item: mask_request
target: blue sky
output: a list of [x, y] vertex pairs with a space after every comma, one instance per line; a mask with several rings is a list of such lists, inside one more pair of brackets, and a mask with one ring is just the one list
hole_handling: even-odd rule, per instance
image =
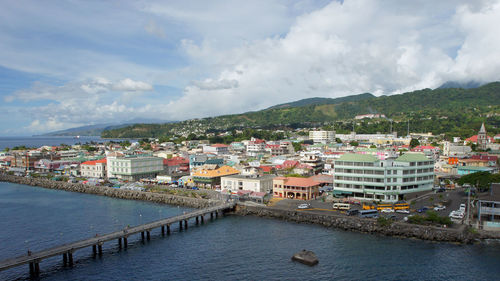
[[497, 29], [500, 24], [500, 5], [499, 1], [411, 1], [378, 1], [348, 0], [342, 2], [317, 0], [191, 1], [33, 1], [22, 0], [0, 2], [0, 135], [30, 135], [90, 124], [117, 123], [139, 118], [144, 119], [179, 120], [262, 109], [278, 103], [312, 97], [336, 97], [365, 92], [377, 94], [394, 94], [428, 87], [433, 88], [449, 80], [486, 82], [499, 80], [500, 46]]

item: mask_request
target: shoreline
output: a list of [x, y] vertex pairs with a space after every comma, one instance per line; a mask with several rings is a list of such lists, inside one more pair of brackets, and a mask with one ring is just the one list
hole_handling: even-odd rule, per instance
[[[495, 240], [500, 239], [500, 233], [488, 231], [470, 231], [465, 225], [459, 229], [453, 228], [445, 228], [412, 224], [401, 222], [394, 222], [387, 226], [381, 226], [376, 219], [361, 218], [354, 216], [348, 217], [336, 214], [320, 214], [310, 213], [306, 211], [288, 210], [265, 206], [256, 206], [238, 202], [232, 214], [242, 216], [248, 215], [282, 220], [290, 222], [315, 224], [347, 231], [351, 231], [372, 234], [377, 234], [394, 237], [410, 239], [415, 238], [420, 240], [466, 244], [485, 241], [491, 239]], [[196, 208], [205, 208], [220, 204], [221, 200], [186, 197], [177, 195], [119, 189], [100, 186], [92, 186], [76, 183], [59, 182], [40, 178], [28, 178], [0, 173], [0, 181], [22, 184], [44, 188], [91, 194], [121, 199], [145, 201]]]
[[86, 184], [62, 182], [39, 178], [30, 178], [22, 177], [0, 173], [0, 181], [27, 185], [50, 189], [62, 190], [66, 191], [91, 194], [121, 199], [135, 200], [142, 201], [147, 201], [157, 203], [161, 203], [196, 208], [204, 208], [214, 206], [221, 202], [218, 200], [188, 197], [176, 195], [129, 190], [116, 189], [111, 187], [84, 185]]
[[416, 239], [428, 241], [464, 244], [481, 243], [487, 240], [500, 240], [500, 233], [488, 231], [471, 231], [464, 225], [458, 229], [454, 228], [445, 228], [405, 223], [406, 222], [393, 222], [388, 226], [381, 226], [376, 219], [360, 218], [356, 216], [344, 216], [336, 214], [318, 214], [295, 210], [286, 210], [273, 207], [255, 206], [238, 203], [233, 214], [244, 216], [248, 215], [252, 216], [277, 219], [289, 222], [314, 224], [341, 230], [371, 234], [376, 234], [398, 238], [412, 239]]

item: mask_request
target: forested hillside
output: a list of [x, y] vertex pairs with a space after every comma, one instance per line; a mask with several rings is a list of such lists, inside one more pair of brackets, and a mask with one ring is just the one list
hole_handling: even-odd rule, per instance
[[[411, 132], [428, 132], [464, 137], [476, 134], [482, 122], [486, 123], [487, 130], [491, 133], [499, 133], [500, 121], [500, 82], [494, 82], [478, 88], [470, 89], [453, 88], [427, 89], [396, 95], [376, 97], [369, 94], [365, 94], [335, 99], [309, 99], [281, 105], [264, 110], [233, 115], [229, 115], [164, 124], [139, 124], [117, 129], [104, 131], [102, 137], [154, 137], [192, 133], [197, 134], [247, 128], [280, 129], [304, 127], [323, 127], [327, 129], [334, 129], [339, 133], [351, 132], [354, 123], [355, 132], [362, 133], [389, 132], [391, 127], [401, 135], [406, 135], [409, 122]], [[380, 113], [385, 115], [387, 119], [352, 120], [357, 114]]]

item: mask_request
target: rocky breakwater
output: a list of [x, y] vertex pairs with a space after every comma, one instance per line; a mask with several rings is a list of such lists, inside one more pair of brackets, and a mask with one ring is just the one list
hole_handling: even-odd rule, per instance
[[87, 185], [84, 184], [56, 181], [40, 178], [30, 178], [22, 177], [0, 173], [0, 181], [15, 183], [46, 188], [99, 195], [122, 199], [137, 200], [148, 201], [158, 203], [162, 203], [185, 206], [195, 208], [204, 208], [220, 204], [221, 202], [217, 200], [197, 198], [187, 197], [177, 195], [156, 193], [152, 192], [146, 192], [120, 189], [108, 187]]
[[331, 214], [319, 214], [305, 211], [287, 210], [270, 207], [250, 206], [238, 204], [235, 210], [235, 214], [240, 215], [250, 215], [262, 217], [275, 218], [300, 223], [309, 223], [322, 225], [328, 227], [332, 227], [349, 231], [378, 234], [400, 237], [411, 238], [434, 241], [464, 243], [471, 243], [481, 238], [477, 234], [467, 230], [465, 227], [459, 229], [417, 225], [401, 222], [394, 222], [388, 225], [382, 225], [375, 219], [362, 218], [351, 216], [345, 216], [333, 213]]

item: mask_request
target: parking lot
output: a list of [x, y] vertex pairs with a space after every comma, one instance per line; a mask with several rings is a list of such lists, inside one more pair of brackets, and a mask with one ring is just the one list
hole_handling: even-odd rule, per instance
[[[418, 214], [417, 210], [426, 207], [431, 210], [437, 205], [445, 206], [444, 210], [436, 211], [441, 216], [448, 216], [451, 211], [459, 209], [460, 204], [466, 202], [467, 198], [464, 194], [463, 189], [455, 189], [437, 193], [434, 191], [422, 193], [407, 201], [410, 205], [410, 214], [406, 214], [394, 212], [389, 213], [379, 212], [379, 216], [390, 218], [391, 217], [396, 220], [401, 221], [409, 215], [414, 214]], [[273, 205], [276, 208], [288, 210], [297, 210], [305, 212], [310, 212], [320, 214], [330, 214], [334, 213], [340, 215], [346, 215], [345, 211], [335, 210], [332, 209], [333, 202], [324, 202], [322, 198], [319, 199], [306, 201], [300, 200], [284, 199], [276, 201]], [[310, 209], [298, 209], [297, 207], [304, 203], [310, 204]], [[358, 204], [351, 204], [350, 208], [361, 210], [362, 206]], [[462, 220], [454, 220], [455, 224], [460, 224]]]

